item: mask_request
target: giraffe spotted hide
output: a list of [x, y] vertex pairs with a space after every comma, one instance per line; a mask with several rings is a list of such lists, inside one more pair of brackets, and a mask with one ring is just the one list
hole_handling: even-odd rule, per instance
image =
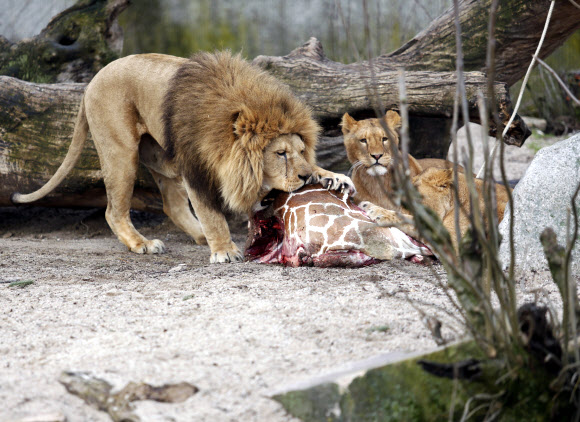
[[428, 248], [396, 228], [380, 227], [371, 220], [365, 212], [350, 200], [347, 193], [326, 190], [320, 185], [309, 185], [293, 192], [274, 192], [258, 205], [250, 219], [250, 227], [244, 255], [248, 261], [264, 263], [276, 263], [288, 266], [347, 267], [359, 267], [397, 258], [405, 258], [420, 262], [423, 257], [433, 255]]

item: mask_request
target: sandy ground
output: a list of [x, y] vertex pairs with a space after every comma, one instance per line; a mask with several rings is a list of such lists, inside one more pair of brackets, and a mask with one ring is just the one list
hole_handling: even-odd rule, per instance
[[[443, 320], [443, 335], [449, 339], [460, 337], [451, 318], [429, 304], [452, 310], [435, 276], [445, 277], [441, 266], [429, 268], [402, 261], [384, 263], [361, 269], [288, 268], [255, 264], [210, 265], [208, 247], [197, 246], [162, 217], [134, 213], [135, 224], [146, 236], [163, 239], [169, 252], [159, 256], [141, 256], [129, 253], [110, 233], [101, 210], [51, 210], [24, 207], [0, 209], [0, 421], [52, 420], [45, 415], [54, 415], [69, 421], [108, 421], [108, 417], [67, 392], [57, 379], [64, 370], [86, 371], [103, 378], [119, 389], [131, 381], [158, 384], [188, 381], [201, 390], [182, 404], [166, 404], [149, 401], [137, 402], [137, 412], [143, 421], [292, 421], [281, 406], [267, 397], [273, 390], [344, 367], [349, 363], [387, 352], [427, 350], [436, 346], [415, 308], [404, 300], [404, 295], [424, 303], [421, 308]], [[547, 273], [519, 273], [517, 290], [522, 300], [532, 299], [537, 288], [543, 301], [557, 302], [558, 294]], [[509, 152], [510, 179], [519, 179], [534, 153], [530, 149]], [[234, 240], [242, 247], [245, 237], [244, 229], [235, 228]], [[10, 287], [10, 281], [34, 281], [26, 287]]]

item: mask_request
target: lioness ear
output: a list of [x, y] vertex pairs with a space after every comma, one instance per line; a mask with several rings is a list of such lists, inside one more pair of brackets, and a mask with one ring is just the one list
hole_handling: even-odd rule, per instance
[[453, 169], [438, 169], [434, 174], [433, 181], [435, 185], [441, 188], [449, 188], [453, 183]]
[[345, 113], [342, 118], [341, 125], [343, 134], [346, 134], [351, 132], [358, 122], [347, 113]]
[[401, 120], [400, 116], [396, 111], [390, 110], [386, 112], [385, 118], [388, 126], [393, 129], [399, 129], [401, 126]]

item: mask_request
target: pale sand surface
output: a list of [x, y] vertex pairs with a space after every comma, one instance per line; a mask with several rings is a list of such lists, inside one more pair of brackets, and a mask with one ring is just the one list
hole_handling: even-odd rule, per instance
[[[292, 421], [279, 404], [266, 397], [273, 390], [339, 369], [352, 362], [389, 352], [428, 350], [436, 346], [417, 311], [403, 299], [405, 295], [453, 311], [437, 281], [434, 272], [444, 277], [442, 266], [430, 268], [399, 261], [358, 269], [287, 268], [254, 264], [210, 265], [208, 248], [196, 245], [162, 218], [136, 218], [146, 236], [164, 239], [169, 253], [159, 256], [139, 256], [128, 252], [111, 234], [100, 211], [23, 209], [0, 209], [0, 418], [1, 422], [60, 412], [70, 421], [108, 421], [108, 417], [67, 392], [57, 380], [63, 370], [89, 371], [120, 388], [130, 381], [159, 384], [186, 381], [196, 385], [201, 391], [181, 404], [163, 404], [150, 401], [138, 402], [137, 409], [143, 421]], [[521, 300], [533, 300], [535, 288], [543, 301], [559, 302], [557, 291], [546, 272], [521, 273], [516, 287]], [[422, 305], [423, 310], [442, 319], [444, 337], [459, 338], [453, 321], [442, 312]], [[533, 154], [526, 150], [516, 150], [510, 153], [508, 168], [515, 169], [520, 161], [527, 165]], [[8, 287], [8, 281], [31, 280], [35, 283], [24, 288]], [[234, 240], [242, 247], [245, 233], [238, 228]], [[519, 170], [507, 178], [519, 179], [524, 171]], [[169, 271], [183, 263], [184, 271]], [[398, 299], [389, 295], [398, 291]]]

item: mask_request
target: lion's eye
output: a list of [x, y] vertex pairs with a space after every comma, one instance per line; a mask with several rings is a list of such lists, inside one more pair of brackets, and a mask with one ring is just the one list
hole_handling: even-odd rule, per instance
[[363, 138], [364, 139], [360, 139], [360, 141], [362, 144], [366, 144], [367, 142], [367, 140]]
[[303, 155], [305, 154], [305, 150], [303, 150], [300, 152], [302, 156]]
[[383, 137], [382, 140], [383, 143], [385, 143], [389, 140], [388, 139], [387, 137]]
[[276, 154], [281, 157], [285, 157], [286, 155], [286, 151], [277, 151]]

